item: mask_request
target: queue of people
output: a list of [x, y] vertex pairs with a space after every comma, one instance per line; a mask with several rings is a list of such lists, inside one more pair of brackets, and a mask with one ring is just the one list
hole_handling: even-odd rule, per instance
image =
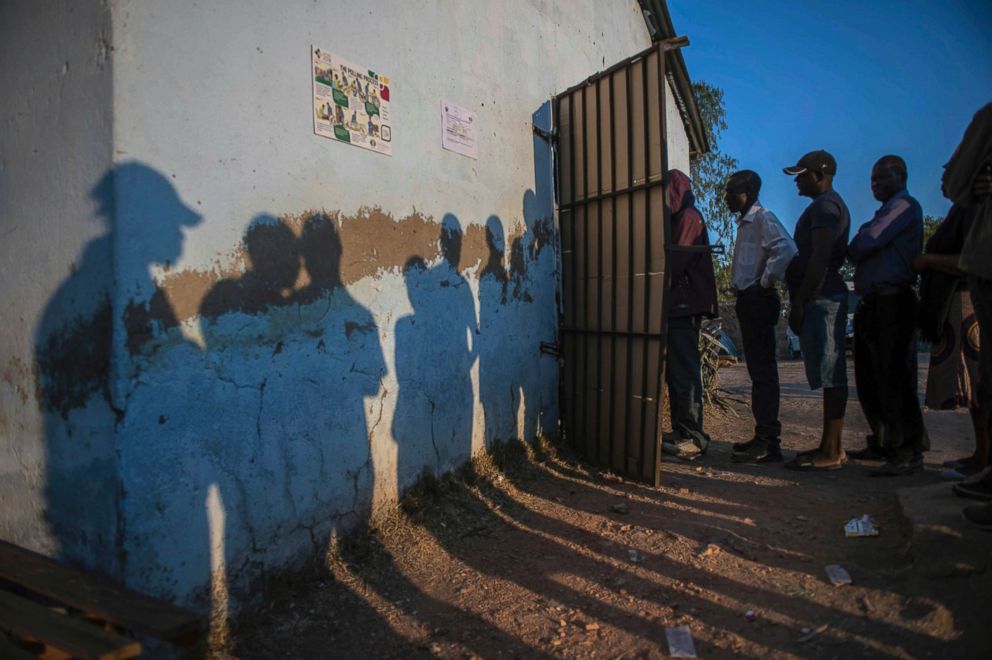
[[[739, 463], [779, 463], [798, 471], [840, 470], [850, 458], [879, 462], [869, 475], [894, 478], [921, 469], [929, 441], [917, 392], [916, 332], [935, 345], [928, 376], [927, 401], [930, 407], [969, 406], [977, 447], [972, 455], [947, 462], [944, 477], [961, 480], [952, 487], [959, 496], [984, 502], [964, 508], [964, 516], [975, 525], [992, 530], [992, 475], [990, 441], [992, 414], [992, 349], [992, 313], [992, 104], [979, 109], [945, 168], [941, 189], [954, 205], [923, 251], [924, 224], [922, 206], [907, 192], [908, 170], [902, 157], [882, 155], [871, 169], [870, 187], [881, 207], [851, 236], [851, 217], [845, 202], [832, 185], [838, 163], [826, 150], [811, 151], [782, 171], [793, 178], [800, 195], [811, 199], [790, 236], [773, 212], [760, 203], [761, 176], [749, 169], [734, 173], [726, 182], [724, 202], [737, 217], [737, 235], [730, 276], [748, 373], [752, 384], [753, 437], [733, 443], [732, 460]], [[672, 431], [663, 435], [663, 450], [685, 458], [703, 453], [710, 442], [703, 426], [698, 338], [701, 319], [717, 315], [712, 257], [700, 248], [709, 245], [705, 224], [694, 206], [688, 177], [676, 170], [670, 173], [671, 237], [667, 380], [672, 414]], [[823, 424], [819, 444], [785, 461], [781, 448], [780, 396], [775, 333], [781, 305], [776, 284], [782, 282], [790, 297], [789, 328], [798, 337], [809, 388], [822, 391]], [[848, 311], [848, 288], [840, 272], [846, 261], [854, 267], [854, 290], [860, 299], [854, 312], [854, 372], [858, 400], [870, 429], [863, 447], [846, 451], [841, 440], [848, 397], [845, 339]]]

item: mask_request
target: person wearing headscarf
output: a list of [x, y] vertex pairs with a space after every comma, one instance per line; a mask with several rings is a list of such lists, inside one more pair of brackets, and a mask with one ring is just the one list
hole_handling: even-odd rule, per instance
[[708, 233], [702, 216], [696, 208], [689, 177], [678, 169], [668, 172], [668, 201], [671, 214], [669, 248], [667, 252], [670, 287], [667, 293], [667, 355], [665, 373], [670, 405], [672, 433], [663, 435], [663, 451], [681, 456], [690, 456], [705, 452], [710, 440], [703, 428], [701, 361], [699, 347], [699, 335], [703, 318], [714, 318], [717, 314], [717, 299], [715, 277]]

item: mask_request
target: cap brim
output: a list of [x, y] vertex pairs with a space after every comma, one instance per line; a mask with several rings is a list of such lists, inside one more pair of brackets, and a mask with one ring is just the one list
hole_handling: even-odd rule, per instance
[[792, 167], [783, 168], [783, 172], [788, 175], [793, 176], [801, 174], [807, 171], [808, 168], [804, 167], [794, 166]]

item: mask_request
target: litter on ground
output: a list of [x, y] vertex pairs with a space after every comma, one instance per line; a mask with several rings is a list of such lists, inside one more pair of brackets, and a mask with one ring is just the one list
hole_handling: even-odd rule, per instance
[[868, 514], [863, 514], [861, 517], [853, 518], [844, 525], [845, 537], [865, 537], [878, 536], [880, 531], [875, 522]]
[[693, 658], [697, 657], [693, 639], [691, 632], [688, 626], [681, 626], [666, 628], [666, 637], [669, 648], [669, 657]]
[[825, 570], [831, 583], [836, 586], [839, 586], [852, 584], [852, 579], [849, 573], [842, 566], [834, 564], [835, 565], [826, 565]]

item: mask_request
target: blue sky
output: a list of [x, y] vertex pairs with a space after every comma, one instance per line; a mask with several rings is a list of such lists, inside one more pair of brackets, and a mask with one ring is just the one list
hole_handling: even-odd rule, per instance
[[742, 168], [754, 169], [763, 177], [762, 201], [791, 229], [808, 200], [798, 197], [793, 181], [780, 171], [809, 150], [824, 148], [839, 161], [835, 187], [849, 204], [854, 228], [870, 218], [878, 206], [868, 187], [871, 166], [880, 156], [894, 152], [907, 160], [910, 192], [920, 201], [926, 214], [944, 215], [950, 204], [939, 194], [942, 169], [975, 111], [992, 99], [992, 3], [988, 0], [871, 0], [810, 3], [761, 0], [667, 0], [676, 32], [689, 36], [691, 45], [682, 50], [692, 79], [706, 81], [724, 90], [729, 129], [722, 135], [721, 150], [737, 158]]

